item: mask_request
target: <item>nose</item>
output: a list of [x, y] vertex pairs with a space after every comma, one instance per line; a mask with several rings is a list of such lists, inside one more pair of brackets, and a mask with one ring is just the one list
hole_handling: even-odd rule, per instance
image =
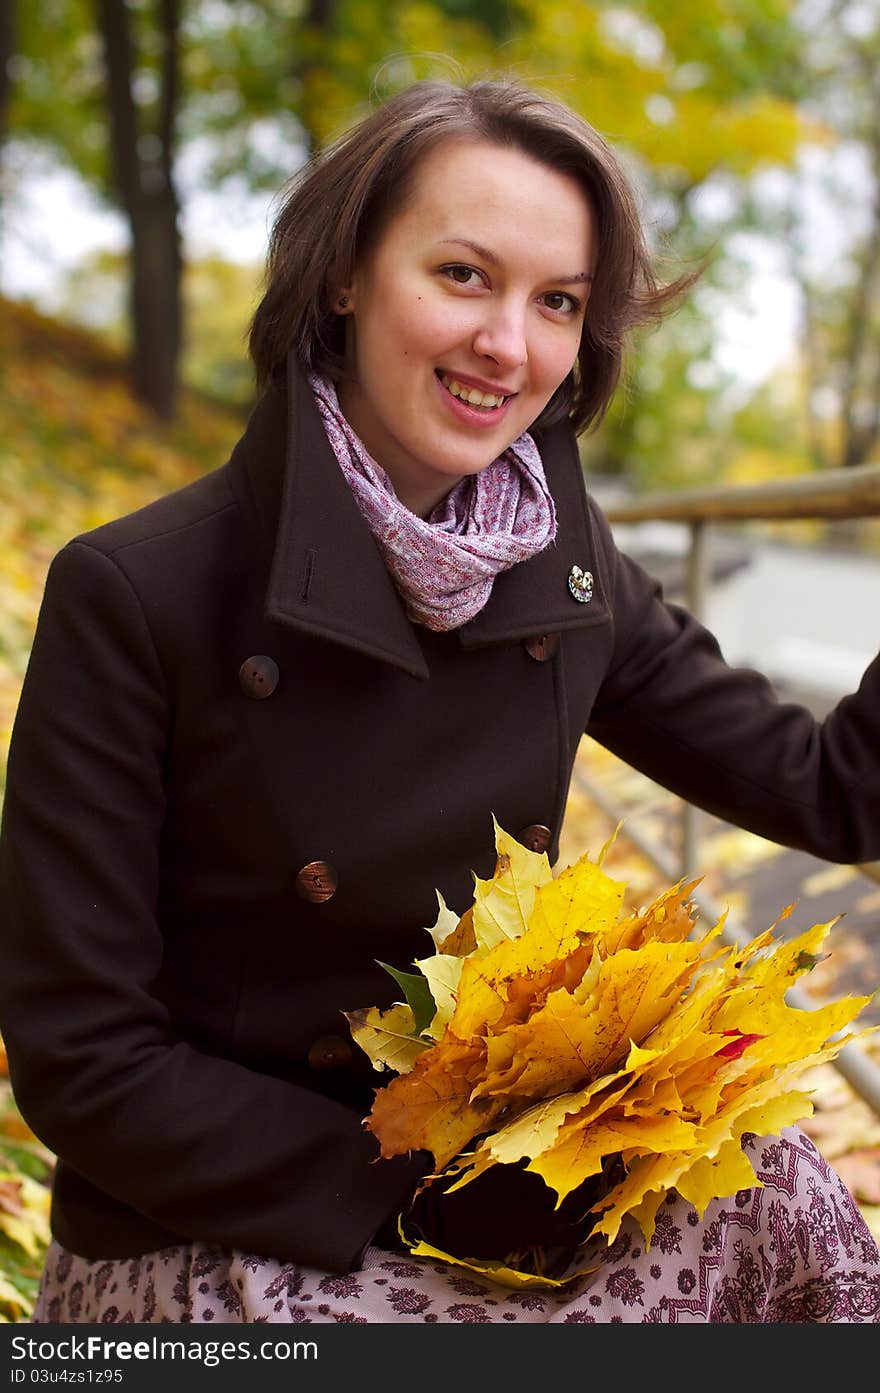
[[489, 358], [501, 368], [508, 370], [524, 365], [528, 358], [525, 312], [522, 308], [496, 301], [494, 304], [486, 304], [485, 314], [478, 328], [473, 341], [474, 350], [479, 356]]

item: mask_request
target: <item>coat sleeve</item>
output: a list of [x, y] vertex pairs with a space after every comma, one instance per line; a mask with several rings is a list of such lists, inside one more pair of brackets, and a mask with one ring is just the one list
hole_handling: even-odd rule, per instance
[[76, 540], [57, 554], [49, 573], [10, 746], [0, 848], [0, 1019], [16, 1099], [24, 1118], [48, 1147], [94, 1185], [179, 1236], [344, 1272], [356, 1264], [365, 1245], [426, 1169], [425, 1153], [375, 1164], [379, 1149], [354, 1110], [309, 1090], [205, 1053], [179, 1038], [155, 989], [164, 946], [157, 917], [166, 738], [173, 712], [160, 664], [139, 599], [114, 559]]
[[727, 666], [716, 639], [683, 608], [664, 601], [660, 585], [613, 545], [607, 522], [595, 511], [609, 561], [610, 606], [615, 627], [614, 652], [586, 728], [588, 734], [635, 768], [693, 804], [768, 839], [837, 862], [852, 864], [880, 858], [880, 657], [869, 664], [857, 692], [844, 698], [822, 723], [799, 704], [782, 700], [769, 681], [755, 670]]

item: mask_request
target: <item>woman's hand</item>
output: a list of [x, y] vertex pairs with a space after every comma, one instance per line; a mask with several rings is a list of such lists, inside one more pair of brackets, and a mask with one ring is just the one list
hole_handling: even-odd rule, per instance
[[449, 1194], [443, 1181], [432, 1182], [417, 1194], [409, 1211], [403, 1215], [404, 1230], [411, 1239], [415, 1229], [428, 1242], [452, 1256], [490, 1261], [514, 1261], [539, 1248], [542, 1252], [545, 1270], [549, 1261], [563, 1261], [586, 1239], [597, 1216], [587, 1213], [602, 1189], [602, 1177], [591, 1178], [566, 1197], [558, 1209], [554, 1208], [556, 1193], [536, 1174], [517, 1166], [499, 1164], [461, 1189]]

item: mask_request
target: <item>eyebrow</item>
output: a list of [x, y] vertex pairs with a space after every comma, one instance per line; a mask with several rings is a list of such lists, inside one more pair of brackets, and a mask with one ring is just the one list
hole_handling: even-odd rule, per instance
[[[500, 258], [489, 249], [468, 238], [462, 237], [451, 237], [440, 240], [437, 245], [447, 245], [452, 244], [467, 247], [482, 259], [492, 265], [500, 265]], [[594, 279], [593, 275], [585, 272], [546, 278], [550, 281], [559, 284], [592, 283]]]

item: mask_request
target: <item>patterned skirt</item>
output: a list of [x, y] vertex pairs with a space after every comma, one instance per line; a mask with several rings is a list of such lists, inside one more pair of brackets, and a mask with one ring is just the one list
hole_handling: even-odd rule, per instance
[[612, 1245], [601, 1236], [589, 1239], [576, 1256], [570, 1270], [593, 1269], [560, 1291], [510, 1290], [457, 1266], [368, 1247], [361, 1269], [344, 1275], [200, 1243], [169, 1247], [127, 1260], [90, 1260], [71, 1254], [54, 1241], [49, 1249], [32, 1321], [39, 1323], [151, 1322], [406, 1323], [438, 1322], [521, 1323], [880, 1323], [880, 1251], [849, 1190], [807, 1137], [796, 1126], [775, 1137], [744, 1136], [743, 1145], [762, 1184], [710, 1204], [701, 1220], [692, 1206], [672, 1191], [659, 1211], [650, 1247], [635, 1222], [626, 1220]]

